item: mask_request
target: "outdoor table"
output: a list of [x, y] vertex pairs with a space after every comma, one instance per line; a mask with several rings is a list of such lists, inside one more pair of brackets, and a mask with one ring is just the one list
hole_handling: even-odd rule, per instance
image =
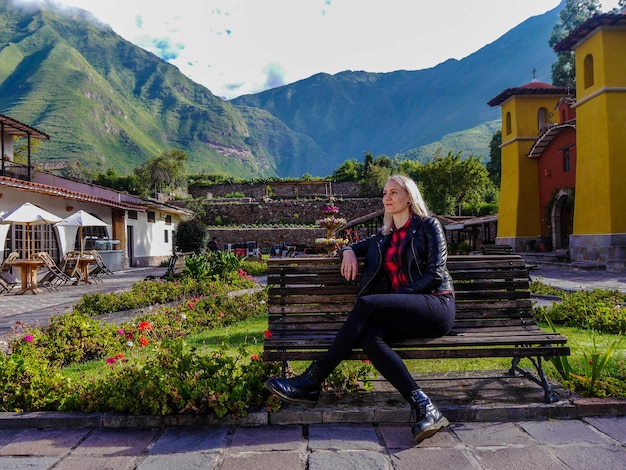
[[76, 285], [81, 282], [90, 284], [91, 282], [89, 279], [89, 265], [95, 262], [93, 255], [85, 255], [80, 255], [74, 259], [77, 264], [77, 270], [79, 273], [78, 279], [73, 283]]
[[44, 292], [38, 287], [37, 268], [44, 265], [43, 261], [38, 259], [34, 260], [30, 259], [17, 259], [9, 263], [10, 265], [18, 267], [21, 269], [21, 290], [15, 294], [18, 295], [24, 294], [26, 291], [30, 291], [34, 294], [38, 294]]

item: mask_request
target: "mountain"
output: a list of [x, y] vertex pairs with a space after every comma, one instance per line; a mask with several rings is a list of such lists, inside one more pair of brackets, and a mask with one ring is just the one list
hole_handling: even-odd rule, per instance
[[158, 155], [167, 147], [182, 148], [188, 153], [192, 170], [221, 171], [228, 169], [231, 175], [256, 176], [271, 173], [271, 162], [262, 156], [253, 155], [248, 144], [249, 132], [240, 112], [179, 72], [177, 68], [121, 38], [108, 27], [97, 23], [80, 10], [71, 15], [58, 13], [51, 7], [47, 9], [13, 7], [7, 0], [0, 0], [0, 112], [38, 128], [51, 136], [51, 140], [40, 146], [39, 160], [76, 160], [94, 169], [114, 168], [121, 173], [126, 173], [146, 160]]
[[[462, 60], [451, 59], [430, 69], [415, 71], [398, 71], [389, 73], [343, 72], [335, 75], [319, 74], [298, 82], [252, 95], [247, 95], [231, 100], [233, 104], [262, 108], [278, 118], [294, 131], [311, 137], [331, 158], [330, 166], [350, 158], [362, 158], [365, 151], [389, 156], [411, 152], [416, 152], [416, 148], [438, 141], [448, 134], [462, 132], [487, 122], [500, 120], [500, 108], [490, 108], [486, 103], [504, 89], [521, 85], [533, 80], [533, 70], [537, 79], [550, 82], [551, 66], [557, 57], [548, 45], [553, 26], [558, 20], [558, 8], [541, 15], [530, 18], [497, 40]], [[488, 141], [483, 151], [489, 153]]]
[[376, 73], [346, 71], [335, 75], [321, 74], [278, 88], [224, 102], [204, 87], [188, 79], [177, 68], [118, 36], [110, 27], [98, 23], [83, 10], [61, 13], [51, 6], [19, 8], [8, 0], [0, 0], [0, 112], [47, 132], [52, 139], [39, 146], [35, 161], [77, 161], [98, 172], [113, 167], [122, 175], [168, 148], [179, 148], [188, 152], [190, 172], [219, 172], [236, 177], [328, 175], [347, 159], [362, 159], [365, 152], [390, 155], [403, 154], [426, 160], [439, 145], [467, 153], [488, 154], [488, 144], [500, 118], [500, 108], [491, 108], [485, 103], [504, 89], [531, 81], [534, 69], [539, 80], [550, 82], [550, 68], [556, 56], [547, 44], [560, 7], [526, 21], [497, 40], [462, 60], [450, 60], [426, 70]]

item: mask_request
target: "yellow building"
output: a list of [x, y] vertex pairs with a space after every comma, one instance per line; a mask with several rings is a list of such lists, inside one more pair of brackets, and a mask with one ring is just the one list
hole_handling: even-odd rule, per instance
[[570, 256], [572, 260], [595, 262], [613, 271], [626, 270], [626, 184], [624, 180], [626, 176], [626, 14], [618, 15], [597, 15], [588, 20], [554, 47], [557, 52], [574, 51], [576, 59], [576, 100], [578, 164], [574, 216], [574, 231], [570, 238]]
[[[593, 16], [554, 47], [557, 52], [574, 51], [576, 63], [576, 88], [575, 93], [577, 166], [575, 184], [575, 197], [573, 230], [569, 238], [569, 255], [572, 262], [592, 263], [611, 271], [626, 271], [626, 93], [626, 14], [604, 14]], [[488, 103], [502, 106], [502, 174], [497, 243], [512, 245], [517, 252], [522, 252], [526, 243], [540, 235], [544, 209], [539, 202], [538, 160], [529, 155], [538, 141], [544, 125], [559, 125], [559, 113], [554, 111], [571, 90], [537, 82], [532, 82], [522, 87], [507, 89]]]

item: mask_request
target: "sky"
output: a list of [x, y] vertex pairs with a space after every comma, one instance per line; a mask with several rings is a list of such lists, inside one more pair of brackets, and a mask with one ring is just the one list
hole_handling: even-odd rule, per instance
[[[462, 59], [497, 39], [530, 17], [542, 14], [556, 7], [561, 0], [234, 0], [46, 0], [67, 7], [78, 7], [88, 11], [126, 40], [151, 52], [172, 64], [192, 80], [207, 87], [215, 95], [228, 99], [295, 82], [321, 72], [333, 74], [343, 71], [389, 72], [399, 70], [419, 70], [432, 67], [451, 58]], [[619, 0], [605, 0], [600, 2], [605, 12], [616, 6]], [[39, 4], [45, 0], [14, 0], [15, 3]]]

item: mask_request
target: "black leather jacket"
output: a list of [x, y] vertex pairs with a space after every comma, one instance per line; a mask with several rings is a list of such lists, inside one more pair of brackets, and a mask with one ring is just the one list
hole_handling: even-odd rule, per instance
[[[447, 244], [443, 227], [435, 217], [413, 216], [406, 235], [402, 243], [402, 265], [409, 283], [399, 293], [434, 294], [453, 291], [453, 281], [446, 267], [447, 255]], [[360, 283], [359, 296], [375, 293], [390, 293], [388, 277], [383, 267], [384, 255], [391, 238], [391, 234], [384, 235], [380, 231], [378, 234], [343, 248], [342, 252], [349, 249], [353, 250], [357, 257], [366, 257], [365, 267]]]

